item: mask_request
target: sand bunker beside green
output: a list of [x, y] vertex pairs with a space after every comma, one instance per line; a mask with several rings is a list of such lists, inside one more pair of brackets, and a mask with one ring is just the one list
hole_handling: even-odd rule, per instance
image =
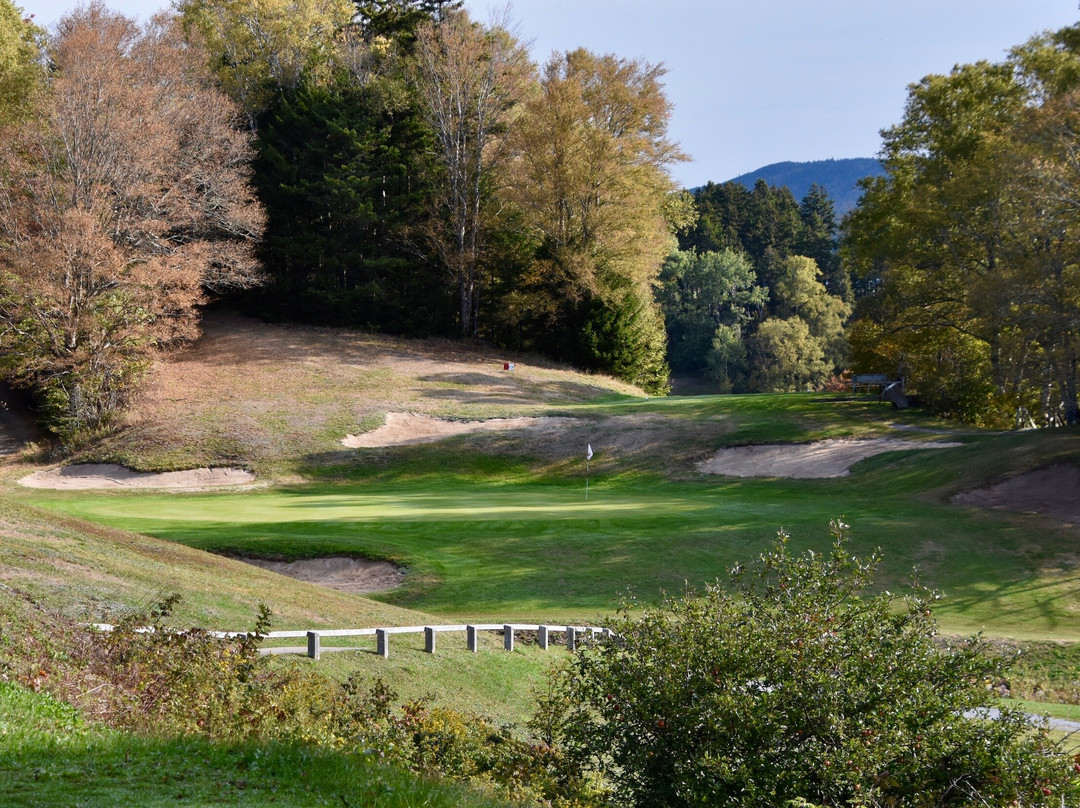
[[282, 561], [240, 557], [237, 560], [296, 579], [316, 584], [341, 591], [360, 594], [393, 590], [403, 584], [406, 569], [386, 561], [378, 561], [342, 556], [328, 556], [291, 561]]
[[563, 417], [530, 417], [500, 418], [471, 421], [450, 420], [417, 413], [388, 413], [383, 426], [359, 435], [346, 435], [340, 442], [348, 448], [371, 448], [410, 445], [433, 442], [452, 436], [479, 432], [500, 431], [519, 429], [542, 430], [556, 430], [574, 424], [578, 419]]
[[246, 470], [234, 468], [202, 468], [163, 473], [139, 472], [114, 464], [77, 464], [36, 472], [20, 479], [19, 483], [25, 487], [62, 490], [97, 489], [164, 489], [193, 490], [225, 486], [249, 485], [255, 482], [255, 476]]
[[951, 448], [963, 445], [957, 442], [920, 442], [881, 438], [866, 440], [827, 440], [804, 444], [777, 444], [740, 446], [721, 449], [711, 458], [699, 464], [697, 470], [704, 473], [737, 477], [816, 478], [842, 477], [849, 475], [851, 466], [868, 457], [885, 452], [916, 449], [922, 450]]

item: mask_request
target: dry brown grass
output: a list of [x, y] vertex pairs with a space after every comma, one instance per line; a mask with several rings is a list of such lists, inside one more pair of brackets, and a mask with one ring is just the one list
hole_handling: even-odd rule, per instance
[[[341, 451], [340, 438], [379, 426], [387, 412], [407, 411], [465, 419], [548, 414], [562, 407], [616, 395], [642, 395], [636, 388], [606, 377], [584, 374], [537, 360], [509, 356], [447, 340], [411, 340], [319, 327], [269, 324], [221, 313], [206, 320], [203, 337], [190, 348], [155, 364], [144, 393], [126, 417], [121, 429], [79, 459], [110, 460], [147, 471], [243, 464], [264, 475], [284, 478], [310, 458]], [[504, 360], [516, 363], [513, 371], [503, 370]]]

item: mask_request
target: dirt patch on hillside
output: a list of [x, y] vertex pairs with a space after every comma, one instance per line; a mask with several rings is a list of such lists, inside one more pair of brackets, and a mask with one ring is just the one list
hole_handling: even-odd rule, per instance
[[850, 467], [862, 459], [885, 452], [915, 449], [923, 450], [949, 448], [963, 445], [955, 442], [920, 442], [881, 438], [865, 440], [827, 440], [806, 444], [780, 444], [743, 446], [721, 449], [715, 456], [697, 465], [697, 470], [704, 473], [740, 477], [824, 478], [848, 476]]
[[349, 448], [370, 448], [409, 445], [434, 442], [447, 437], [471, 433], [525, 429], [536, 431], [558, 430], [576, 423], [577, 419], [562, 417], [534, 417], [500, 418], [472, 421], [449, 420], [416, 413], [388, 413], [384, 425], [369, 432], [358, 435], [347, 435], [340, 443]]
[[405, 569], [386, 561], [375, 561], [346, 557], [333, 556], [285, 562], [241, 557], [237, 560], [299, 580], [350, 593], [364, 593], [388, 591], [401, 586], [406, 573]]
[[255, 476], [246, 470], [233, 468], [204, 468], [162, 473], [139, 472], [114, 464], [80, 464], [36, 472], [18, 480], [21, 485], [32, 488], [57, 489], [162, 489], [191, 490], [225, 486], [248, 485], [255, 482]]
[[1056, 519], [1073, 524], [1080, 524], [1080, 466], [1061, 464], [1027, 472], [988, 486], [959, 493], [951, 498], [951, 503], [965, 506], [1032, 513]]

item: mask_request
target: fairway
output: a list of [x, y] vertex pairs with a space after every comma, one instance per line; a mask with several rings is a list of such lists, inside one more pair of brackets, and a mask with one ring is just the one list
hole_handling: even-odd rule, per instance
[[[33, 493], [31, 502], [82, 518], [226, 554], [292, 558], [347, 554], [393, 560], [409, 568], [405, 586], [381, 599], [449, 617], [534, 620], [589, 619], [612, 611], [628, 590], [646, 602], [723, 576], [733, 564], [751, 560], [774, 540], [778, 529], [789, 531], [794, 549], [828, 549], [828, 522], [839, 517], [852, 526], [852, 550], [863, 555], [882, 549], [881, 586], [904, 587], [918, 568], [921, 581], [949, 595], [938, 613], [947, 630], [982, 630], [1003, 636], [1073, 638], [1080, 636], [1080, 574], [1069, 564], [1076, 530], [1038, 517], [950, 506], [942, 491], [972, 470], [1030, 457], [1032, 441], [1012, 435], [983, 435], [952, 449], [889, 452], [858, 463], [849, 477], [822, 480], [742, 479], [704, 475], [676, 481], [657, 474], [603, 474], [593, 479], [587, 502], [582, 478], [553, 481], [516, 473], [514, 483], [473, 473], [419, 471], [385, 479], [211, 493]], [[415, 468], [427, 449], [411, 448], [401, 467]], [[1056, 453], [1055, 444], [1043, 440], [1042, 455]]]

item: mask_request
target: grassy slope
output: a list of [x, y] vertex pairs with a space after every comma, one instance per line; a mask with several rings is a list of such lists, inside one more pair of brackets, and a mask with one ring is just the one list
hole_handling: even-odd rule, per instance
[[[114, 460], [140, 469], [157, 470], [242, 463], [263, 475], [283, 476], [347, 456], [339, 441], [345, 434], [361, 432], [378, 424], [387, 411], [412, 411], [459, 418], [482, 418], [509, 414], [528, 414], [553, 406], [570, 405], [605, 397], [640, 396], [640, 391], [620, 382], [442, 340], [410, 341], [337, 329], [271, 325], [228, 315], [215, 315], [205, 322], [205, 337], [192, 348], [154, 366], [146, 391], [119, 433], [95, 445], [84, 457]], [[504, 360], [516, 360], [515, 371], [503, 371]]]
[[173, 543], [70, 519], [7, 500], [0, 522], [0, 582], [42, 605], [81, 619], [107, 622], [133, 608], [151, 605], [167, 594], [179, 593], [185, 598], [174, 614], [177, 625], [199, 625], [241, 630], [251, 626], [259, 603], [265, 603], [273, 610], [275, 627], [289, 625], [334, 626], [382, 624], [409, 625], [430, 620], [426, 615], [282, 577], [238, 562]]

